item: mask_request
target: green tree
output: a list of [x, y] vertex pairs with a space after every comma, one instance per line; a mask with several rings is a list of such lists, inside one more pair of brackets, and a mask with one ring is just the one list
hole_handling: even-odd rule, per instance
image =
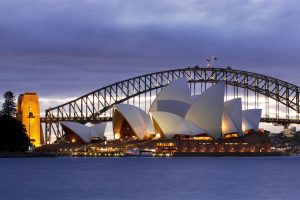
[[5, 100], [2, 106], [1, 115], [5, 115], [14, 116], [16, 115], [16, 109], [15, 96], [12, 91], [9, 91], [5, 92], [3, 96]]
[[26, 130], [24, 126], [20, 121], [15, 118], [16, 110], [15, 98], [14, 94], [10, 91], [6, 91], [4, 95], [5, 101], [3, 104], [0, 117], [0, 151], [27, 151], [30, 144], [30, 140], [27, 135]]
[[1, 116], [0, 117], [0, 138], [1, 136], [0, 143], [0, 151], [27, 151], [30, 144], [30, 140], [27, 135], [26, 130], [24, 126], [20, 121], [13, 117], [8, 115], [3, 115]]

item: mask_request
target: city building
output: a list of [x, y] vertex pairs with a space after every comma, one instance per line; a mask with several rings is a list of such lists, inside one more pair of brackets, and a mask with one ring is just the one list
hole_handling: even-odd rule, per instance
[[296, 133], [296, 127], [292, 127], [290, 126], [285, 128], [284, 128], [283, 132], [284, 136], [289, 137], [289, 138], [294, 137], [294, 136]]

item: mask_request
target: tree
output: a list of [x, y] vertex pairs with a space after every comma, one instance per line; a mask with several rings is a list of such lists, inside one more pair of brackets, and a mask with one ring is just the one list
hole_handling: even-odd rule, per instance
[[3, 115], [1, 116], [0, 117], [0, 138], [1, 136], [0, 143], [0, 151], [26, 151], [30, 145], [30, 140], [26, 134], [26, 130], [24, 126], [20, 121], [13, 117], [8, 115]]
[[0, 151], [27, 151], [30, 144], [30, 140], [27, 135], [26, 130], [24, 126], [20, 121], [15, 118], [16, 110], [15, 98], [14, 94], [10, 91], [6, 91], [4, 95], [5, 101], [3, 104], [0, 117]]
[[16, 108], [15, 97], [13, 93], [14, 92], [8, 91], [6, 92], [5, 92], [3, 96], [5, 99], [5, 100], [2, 106], [1, 115], [6, 115], [14, 117], [16, 114]]

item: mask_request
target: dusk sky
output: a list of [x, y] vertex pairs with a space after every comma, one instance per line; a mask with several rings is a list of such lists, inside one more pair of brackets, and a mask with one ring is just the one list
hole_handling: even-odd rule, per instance
[[299, 85], [300, 59], [300, 1], [294, 0], [229, 0], [225, 1], [215, 0], [187, 0], [183, 1], [167, 0], [105, 0], [2, 0], [0, 6], [0, 93], [10, 90], [17, 94], [29, 91], [34, 91], [38, 93], [41, 99], [42, 109], [55, 106], [74, 98], [117, 81], [143, 74], [163, 70], [199, 65], [204, 66], [206, 57], [213, 55], [219, 58], [214, 67], [224, 67], [228, 65], [233, 68], [265, 74]]

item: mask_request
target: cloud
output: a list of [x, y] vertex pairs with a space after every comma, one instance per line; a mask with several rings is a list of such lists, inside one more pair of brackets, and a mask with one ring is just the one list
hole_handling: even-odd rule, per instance
[[[63, 99], [80, 96], [109, 84], [135, 76], [162, 70], [206, 64], [204, 58], [211, 55], [216, 55], [219, 59], [216, 63], [217, 68], [229, 65], [235, 68], [270, 75], [300, 85], [300, 81], [298, 77], [300, 59], [297, 54], [300, 50], [299, 22], [300, 16], [299, 12], [300, 2], [295, 0], [282, 1], [278, 0], [271, 1], [257, 0], [248, 1], [232, 0], [224, 1], [214, 0], [208, 1], [188, 0], [184, 1], [164, 0], [130, 0], [126, 1], [120, 0], [103, 1], [99, 0], [46, 0], [42, 1], [34, 0], [3, 0], [0, 7], [0, 78], [1, 82], [0, 91], [12, 90], [17, 93], [28, 91], [36, 91], [44, 99], [55, 97]], [[44, 101], [45, 107], [52, 107], [56, 106], [53, 101]]]

